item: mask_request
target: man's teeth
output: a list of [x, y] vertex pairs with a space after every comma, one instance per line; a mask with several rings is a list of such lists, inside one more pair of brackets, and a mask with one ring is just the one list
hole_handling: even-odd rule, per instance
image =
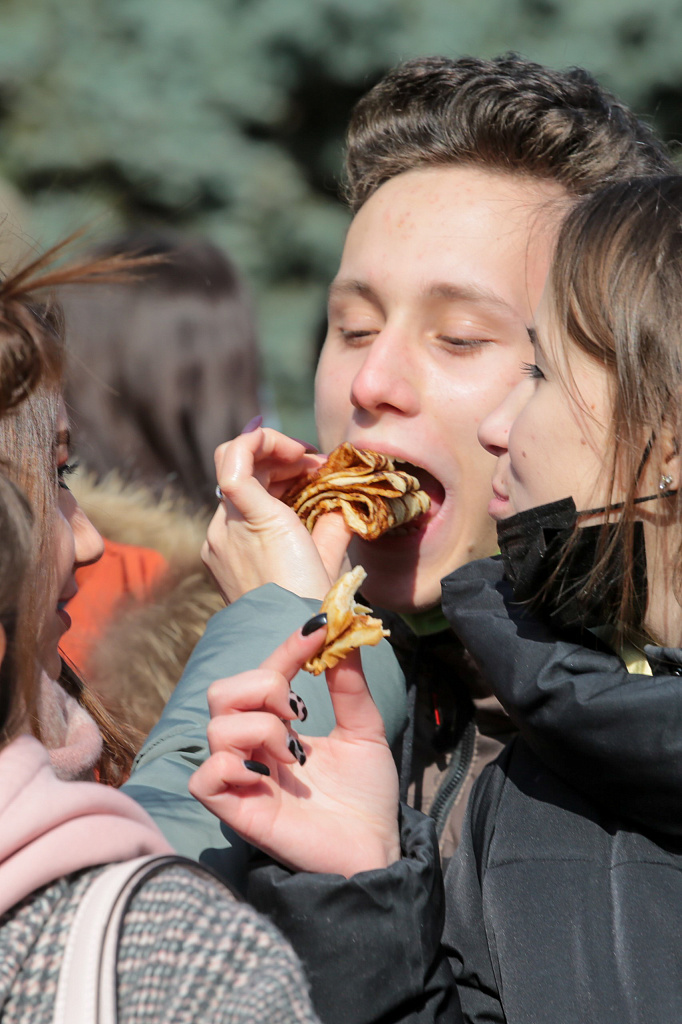
[[393, 537], [408, 536], [413, 534], [421, 529], [421, 526], [419, 521], [421, 517], [416, 517], [415, 519], [406, 524], [395, 527], [388, 531], [388, 534]]

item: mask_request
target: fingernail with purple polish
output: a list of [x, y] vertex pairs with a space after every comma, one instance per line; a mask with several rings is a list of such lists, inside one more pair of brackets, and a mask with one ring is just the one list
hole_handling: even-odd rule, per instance
[[327, 613], [322, 612], [309, 619], [302, 627], [301, 632], [303, 636], [307, 636], [319, 629], [327, 625]]
[[251, 771], [265, 776], [270, 776], [270, 770], [268, 766], [263, 763], [253, 760], [244, 760], [243, 763], [246, 768]]
[[311, 443], [301, 439], [297, 438], [291, 438], [300, 444], [304, 446], [306, 453], [319, 454], [319, 450], [316, 446]]
[[240, 433], [244, 434], [255, 431], [259, 427], [263, 424], [263, 415], [257, 415], [250, 420], [244, 427]]
[[289, 703], [293, 712], [300, 721], [305, 721], [308, 716], [307, 708], [303, 699], [292, 691], [289, 691]]

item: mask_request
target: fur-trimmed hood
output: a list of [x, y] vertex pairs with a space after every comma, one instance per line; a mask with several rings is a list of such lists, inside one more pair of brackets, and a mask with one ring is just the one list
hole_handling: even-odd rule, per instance
[[223, 607], [223, 601], [199, 557], [210, 514], [193, 511], [182, 499], [168, 492], [159, 499], [143, 485], [125, 483], [114, 473], [97, 484], [90, 475], [77, 473], [70, 479], [70, 486], [86, 514], [104, 537], [117, 542], [151, 548], [160, 553], [168, 563], [168, 569], [143, 600], [129, 596], [123, 599], [88, 661], [85, 680], [116, 716], [133, 724], [145, 737], [158, 719], [211, 615]]

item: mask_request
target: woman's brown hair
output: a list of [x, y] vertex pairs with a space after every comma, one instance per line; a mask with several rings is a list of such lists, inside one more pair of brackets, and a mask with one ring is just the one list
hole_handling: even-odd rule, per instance
[[[53, 290], [71, 284], [123, 281], [152, 261], [118, 255], [60, 263], [71, 238], [0, 280], [0, 462], [6, 475], [26, 496], [34, 524], [29, 567], [19, 593], [19, 612], [14, 641], [14, 692], [8, 701], [5, 721], [0, 724], [2, 740], [8, 741], [27, 717], [33, 732], [40, 739], [40, 725], [37, 713], [36, 637], [40, 635], [54, 570], [54, 528], [57, 512], [56, 429], [64, 360], [62, 315]], [[74, 673], [66, 668], [61, 683], [92, 713], [104, 736], [104, 751], [99, 768], [101, 781], [118, 782], [129, 768], [135, 745], [97, 702]]]
[[[620, 548], [624, 562], [619, 621], [629, 631], [642, 629], [635, 591], [634, 530], [644, 468], [652, 467], [658, 476], [665, 474], [664, 442], [670, 448], [680, 447], [680, 402], [682, 395], [682, 176], [666, 176], [613, 185], [579, 203], [563, 224], [549, 281], [552, 298], [552, 316], [558, 331], [608, 370], [612, 380], [613, 405], [609, 471], [611, 505], [624, 504], [617, 529], [604, 539], [589, 582], [601, 573], [616, 547]], [[662, 500], [672, 503], [678, 523], [682, 517], [682, 499], [679, 492]], [[677, 577], [682, 563], [682, 549], [677, 557]]]
[[17, 685], [17, 680], [33, 670], [30, 666], [34, 661], [32, 656], [29, 665], [23, 665], [17, 646], [17, 634], [20, 628], [22, 585], [29, 567], [32, 553], [32, 515], [26, 499], [9, 479], [0, 472], [0, 624], [4, 632], [5, 650], [0, 667], [0, 746], [13, 736], [21, 726], [24, 712], [20, 689]]

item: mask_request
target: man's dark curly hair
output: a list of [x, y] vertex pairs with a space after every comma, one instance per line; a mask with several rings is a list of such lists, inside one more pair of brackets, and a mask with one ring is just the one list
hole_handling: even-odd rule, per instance
[[492, 59], [431, 57], [411, 60], [392, 70], [356, 104], [347, 135], [346, 196], [355, 213], [383, 183], [408, 170], [433, 166], [468, 165], [561, 183], [570, 195], [586, 195], [605, 185], [637, 176], [670, 173], [673, 168], [669, 154], [650, 128], [581, 68], [554, 71], [512, 53]]

